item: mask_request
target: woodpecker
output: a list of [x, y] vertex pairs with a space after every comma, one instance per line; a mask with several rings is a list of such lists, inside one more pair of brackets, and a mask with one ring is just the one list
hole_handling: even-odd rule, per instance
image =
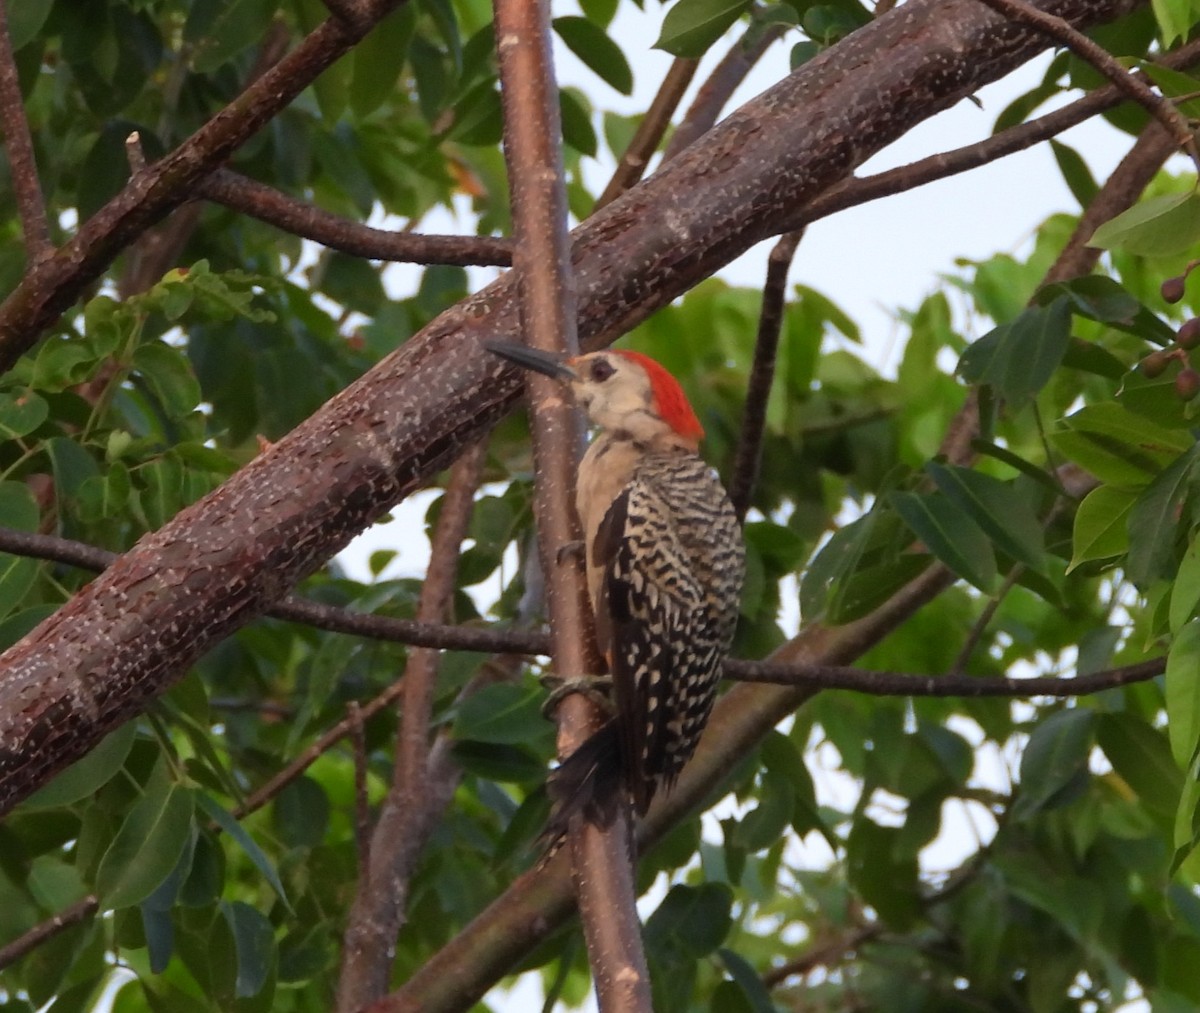
[[696, 747], [714, 702], [722, 663], [729, 651], [737, 622], [744, 571], [744, 543], [734, 509], [714, 470], [697, 455], [703, 430], [678, 382], [660, 363], [638, 352], [611, 350], [564, 358], [511, 343], [489, 342], [485, 346], [500, 357], [564, 382], [597, 432], [579, 466], [575, 500], [584, 535], [588, 589], [600, 648], [608, 663], [616, 714], [557, 767], [547, 785], [554, 806], [546, 833], [549, 854], [558, 849], [575, 814], [601, 826], [610, 825], [623, 798], [644, 816], [659, 786], [669, 790]]

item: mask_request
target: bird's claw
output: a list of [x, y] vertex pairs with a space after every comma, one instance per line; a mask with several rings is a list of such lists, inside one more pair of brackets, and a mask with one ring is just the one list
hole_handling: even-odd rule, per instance
[[578, 539], [562, 544], [558, 549], [556, 555], [556, 563], [560, 566], [568, 559], [573, 557], [578, 560], [583, 560], [585, 545], [584, 541]]
[[578, 693], [584, 696], [607, 713], [611, 712], [613, 708], [611, 699], [612, 679], [610, 675], [589, 675], [569, 677], [550, 674], [541, 677], [540, 682], [550, 692], [541, 709], [543, 716], [552, 721], [559, 704], [568, 696]]

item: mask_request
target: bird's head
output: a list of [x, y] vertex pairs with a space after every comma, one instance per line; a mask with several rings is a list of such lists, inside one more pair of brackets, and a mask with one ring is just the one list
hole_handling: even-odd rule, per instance
[[624, 350], [608, 350], [567, 358], [509, 342], [489, 341], [484, 343], [489, 351], [518, 365], [562, 381], [570, 387], [578, 404], [594, 426], [613, 432], [626, 431], [632, 438], [649, 442], [665, 436], [672, 436], [695, 450], [703, 436], [703, 429], [677, 380], [657, 361], [641, 353]]

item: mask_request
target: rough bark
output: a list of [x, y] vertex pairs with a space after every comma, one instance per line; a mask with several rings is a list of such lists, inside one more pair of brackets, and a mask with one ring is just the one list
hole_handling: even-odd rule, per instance
[[[0, 813], [7, 810], [160, 693], [204, 650], [258, 614], [451, 459], [458, 450], [511, 407], [521, 379], [478, 346], [481, 338], [516, 338], [519, 329], [511, 275], [456, 305], [213, 493], [140, 543], [0, 659]], [[834, 46], [737, 111], [657, 173], [577, 229], [573, 238], [580, 339], [591, 347], [611, 340], [778, 228], [780, 220], [842, 179], [862, 161], [913, 126], [1023, 62], [1048, 43], [1036, 30], [1006, 22], [974, 0], [912, 0]], [[1136, 7], [1128, 0], [1049, 0], [1044, 8], [1082, 27]], [[75, 294], [43, 295], [42, 306], [62, 306]]]

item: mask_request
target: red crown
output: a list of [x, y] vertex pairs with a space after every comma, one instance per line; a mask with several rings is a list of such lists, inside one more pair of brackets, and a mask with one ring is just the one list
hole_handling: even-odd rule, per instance
[[635, 351], [614, 349], [612, 351], [640, 365], [648, 375], [659, 414], [679, 435], [699, 441], [704, 437], [704, 431], [679, 383], [671, 373], [657, 361], [644, 354]]

